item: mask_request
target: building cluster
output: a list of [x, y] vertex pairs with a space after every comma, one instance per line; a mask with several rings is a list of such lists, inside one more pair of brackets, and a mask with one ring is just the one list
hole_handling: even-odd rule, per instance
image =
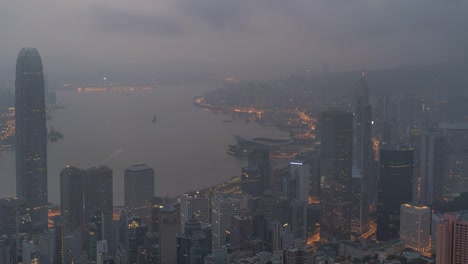
[[[27, 48], [19, 53], [16, 72], [16, 161], [17, 197], [0, 199], [0, 263], [158, 263], [162, 264], [183, 263], [305, 263], [401, 263], [416, 260], [423, 263], [466, 264], [468, 260], [468, 212], [457, 208], [443, 209], [448, 204], [457, 201], [468, 189], [468, 123], [446, 122], [426, 113], [427, 103], [414, 94], [398, 101], [390, 96], [371, 101], [365, 73], [356, 85], [349, 103], [331, 99], [333, 109], [320, 112], [317, 142], [287, 161], [287, 166], [273, 166], [269, 144], [256, 143], [247, 153], [247, 166], [240, 169], [240, 192], [211, 193], [202, 191], [186, 193], [174, 198], [154, 196], [155, 177], [153, 168], [145, 164], [132, 165], [124, 171], [124, 208], [117, 208], [113, 202], [113, 170], [105, 166], [86, 168], [67, 166], [60, 174], [60, 207], [55, 209], [48, 204], [47, 175], [47, 144], [43, 70], [41, 58], [35, 48]], [[226, 99], [237, 100], [227, 86]], [[258, 101], [268, 105], [271, 99], [258, 97]]]

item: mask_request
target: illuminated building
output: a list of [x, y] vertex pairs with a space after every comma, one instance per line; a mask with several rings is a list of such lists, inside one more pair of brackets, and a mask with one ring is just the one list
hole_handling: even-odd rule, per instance
[[249, 197], [246, 195], [239, 195], [224, 194], [220, 195], [212, 196], [211, 203], [211, 222], [213, 230], [213, 249], [222, 248], [226, 246], [227, 238], [232, 226], [231, 225], [232, 217], [239, 214], [241, 210], [248, 210], [248, 205]]
[[[128, 211], [122, 211], [120, 217], [120, 244], [125, 251], [127, 252], [129, 261], [131, 263], [136, 263], [138, 255], [138, 251], [139, 247], [143, 245], [145, 239], [148, 232], [148, 226], [142, 223], [140, 218]], [[174, 246], [175, 248], [175, 241]]]
[[351, 224], [352, 192], [351, 194], [352, 167], [353, 115], [350, 113], [339, 111], [328, 111], [322, 113], [321, 118], [322, 125], [321, 134], [321, 161], [320, 165], [321, 173], [321, 194], [320, 199], [322, 208], [320, 224], [320, 237], [323, 242], [331, 241], [334, 239], [341, 240], [350, 238]]
[[65, 263], [66, 257], [66, 243], [65, 239], [66, 235], [65, 224], [63, 216], [55, 216], [53, 220], [54, 224], [55, 242], [55, 263]]
[[372, 123], [372, 107], [369, 103], [369, 90], [364, 72], [362, 78], [358, 81], [355, 93], [354, 103], [353, 142], [353, 196], [356, 200], [351, 211], [352, 225], [352, 232], [359, 234], [364, 234], [369, 228], [369, 209], [371, 202], [376, 200], [377, 192], [377, 176], [372, 174], [372, 167], [374, 155], [373, 150], [371, 121]]
[[417, 251], [427, 254], [430, 253], [431, 225], [431, 209], [427, 206], [421, 206], [409, 204], [402, 204], [400, 208], [400, 239], [405, 246]]
[[407, 203], [411, 202], [412, 196], [412, 184], [414, 163], [413, 162], [413, 149], [381, 149], [380, 154], [379, 182], [377, 212], [377, 239], [380, 241], [385, 241], [399, 237], [400, 225], [400, 208], [401, 204]]
[[149, 225], [150, 221], [150, 216], [151, 212], [149, 200], [154, 197], [154, 170], [149, 166], [145, 164], [139, 164], [137, 165], [133, 165], [127, 168], [124, 173], [124, 204], [126, 210], [131, 210], [135, 214], [141, 217], [141, 219], [144, 223]]
[[193, 193], [186, 193], [182, 195], [179, 199], [180, 204], [181, 230], [184, 230], [184, 226], [189, 220], [192, 216], [202, 224], [206, 224], [210, 223], [210, 217], [209, 219], [210, 209], [209, 207], [210, 205], [209, 197], [203, 194], [196, 192]]
[[458, 195], [463, 192], [468, 192], [468, 123], [441, 123], [439, 126], [439, 130], [444, 136], [445, 141], [444, 165], [444, 196], [452, 197]]
[[209, 254], [211, 254], [211, 228], [206, 229], [202, 229], [201, 223], [195, 218], [191, 217], [185, 225], [184, 233], [180, 233], [176, 235], [177, 245], [177, 258], [176, 263], [183, 264], [195, 264], [204, 263], [204, 258]]
[[23, 48], [18, 55], [16, 67], [15, 96], [15, 124], [16, 128], [15, 132], [16, 144], [16, 195], [25, 199], [26, 203], [26, 208], [29, 212], [34, 226], [40, 231], [47, 229], [48, 224], [47, 211], [48, 200], [47, 185], [47, 134], [46, 121], [45, 100], [44, 81], [42, 61], [38, 51], [34, 48]]
[[436, 263], [453, 264], [464, 264], [468, 263], [468, 211], [461, 211], [454, 213], [449, 213], [445, 214], [443, 219], [437, 226], [437, 233], [436, 256]]

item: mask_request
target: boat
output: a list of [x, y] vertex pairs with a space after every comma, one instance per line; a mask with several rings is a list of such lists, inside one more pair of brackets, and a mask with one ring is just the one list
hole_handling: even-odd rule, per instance
[[246, 123], [249, 123], [250, 121], [250, 119], [248, 117], [246, 120]]
[[63, 138], [63, 134], [59, 131], [54, 130], [52, 126], [51, 129], [47, 136], [48, 136], [48, 138], [51, 142], [55, 142], [59, 139], [62, 139]]
[[152, 120], [153, 123], [156, 123], [157, 119], [155, 114]]

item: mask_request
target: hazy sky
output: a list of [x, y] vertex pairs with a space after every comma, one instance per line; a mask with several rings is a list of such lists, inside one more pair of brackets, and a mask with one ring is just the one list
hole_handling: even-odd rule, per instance
[[464, 0], [310, 0], [86, 0], [73, 1], [52, 0], [0, 0], [0, 71], [12, 73], [17, 54], [21, 47], [32, 46], [39, 48], [47, 71], [57, 73], [87, 70], [139, 72], [145, 69], [156, 74], [197, 73], [211, 72], [243, 75], [306, 68], [320, 70], [322, 61], [327, 61], [333, 71], [366, 68], [372, 69], [391, 67], [396, 65], [430, 63], [455, 59], [468, 54], [468, 1]]

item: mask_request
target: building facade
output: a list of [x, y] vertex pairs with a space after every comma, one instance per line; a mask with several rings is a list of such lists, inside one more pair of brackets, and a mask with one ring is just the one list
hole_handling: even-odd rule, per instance
[[26, 207], [31, 217], [33, 225], [39, 230], [47, 229], [47, 225], [48, 221], [47, 216], [48, 194], [47, 185], [47, 137], [44, 80], [42, 61], [38, 51], [34, 48], [23, 48], [18, 55], [16, 67], [15, 94], [15, 112], [16, 164], [16, 192], [17, 196], [24, 198], [26, 202]]
[[412, 201], [412, 184], [414, 163], [413, 160], [413, 149], [380, 149], [379, 179], [377, 213], [377, 239], [380, 241], [385, 241], [399, 237], [400, 227], [400, 208], [401, 204], [408, 203]]
[[410, 204], [402, 204], [400, 208], [400, 238], [402, 242], [405, 246], [424, 254], [430, 254], [431, 250], [431, 209], [427, 206], [422, 206]]
[[353, 114], [340, 111], [328, 111], [322, 113], [321, 118], [322, 125], [321, 132], [322, 137], [321, 148], [321, 162], [320, 166], [321, 172], [321, 194], [320, 198], [322, 208], [320, 224], [320, 236], [322, 241], [327, 242], [334, 239], [341, 240], [350, 238], [351, 224], [352, 193], [351, 191], [352, 169], [353, 128]]
[[468, 263], [468, 211], [461, 211], [454, 213], [449, 213], [445, 214], [442, 221], [437, 226], [436, 260], [436, 263], [453, 264], [464, 264]]

